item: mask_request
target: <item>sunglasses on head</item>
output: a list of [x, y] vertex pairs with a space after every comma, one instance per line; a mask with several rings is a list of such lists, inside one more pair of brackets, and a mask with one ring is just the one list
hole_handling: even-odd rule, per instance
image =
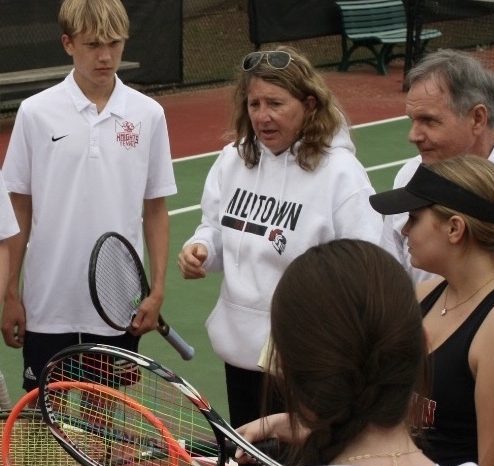
[[288, 52], [282, 51], [257, 51], [248, 54], [244, 58], [242, 62], [242, 69], [245, 71], [249, 71], [253, 69], [260, 64], [264, 57], [266, 57], [266, 61], [268, 65], [275, 69], [281, 70], [287, 68], [290, 63], [293, 59]]

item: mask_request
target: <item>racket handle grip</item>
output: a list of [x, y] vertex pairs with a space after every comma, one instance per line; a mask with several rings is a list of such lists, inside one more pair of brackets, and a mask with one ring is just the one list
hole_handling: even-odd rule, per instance
[[171, 327], [167, 324], [160, 318], [159, 321], [158, 330], [160, 333], [181, 356], [184, 360], [188, 360], [192, 359], [195, 353], [195, 349], [190, 345]]

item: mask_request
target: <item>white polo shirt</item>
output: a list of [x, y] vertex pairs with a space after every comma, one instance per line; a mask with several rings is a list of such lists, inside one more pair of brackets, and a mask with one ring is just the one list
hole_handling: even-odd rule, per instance
[[3, 240], [12, 236], [13, 236], [19, 232], [19, 228], [16, 219], [12, 206], [4, 181], [2, 173], [0, 171], [0, 240]]
[[63, 82], [25, 100], [19, 108], [4, 165], [4, 175], [7, 188], [11, 191], [32, 196], [33, 212], [31, 235], [24, 265], [24, 290], [23, 297], [27, 315], [27, 330], [50, 333], [81, 332], [111, 335], [118, 334], [100, 319], [91, 302], [88, 287], [88, 264], [92, 248], [97, 238], [104, 232], [116, 231], [126, 236], [142, 255], [142, 214], [143, 200], [176, 194], [176, 190], [165, 118], [163, 108], [154, 100], [126, 86], [117, 78], [115, 88], [104, 110], [98, 114], [96, 106], [87, 99], [76, 84], [72, 72]]

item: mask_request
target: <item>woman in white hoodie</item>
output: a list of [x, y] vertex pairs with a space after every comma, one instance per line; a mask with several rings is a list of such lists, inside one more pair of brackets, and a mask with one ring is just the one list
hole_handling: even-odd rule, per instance
[[378, 243], [382, 227], [381, 216], [370, 208], [368, 198], [374, 191], [364, 169], [355, 156], [355, 151], [345, 119], [332, 94], [308, 60], [291, 48], [279, 47], [273, 51], [252, 52], [244, 58], [235, 93], [233, 124], [235, 141], [224, 148], [209, 172], [202, 197], [202, 221], [179, 255], [179, 266], [185, 279], [201, 278], [211, 271], [224, 271], [224, 277], [218, 302], [205, 324], [214, 350], [225, 362], [230, 419], [233, 426], [239, 426], [260, 416], [262, 373], [256, 363], [270, 330], [270, 303], [272, 294], [284, 270], [292, 260], [310, 247], [338, 238], [358, 238]]

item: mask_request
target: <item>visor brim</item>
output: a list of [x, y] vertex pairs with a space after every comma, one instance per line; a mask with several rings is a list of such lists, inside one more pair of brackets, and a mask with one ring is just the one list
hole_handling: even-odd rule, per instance
[[416, 196], [403, 188], [393, 190], [372, 195], [369, 197], [369, 201], [372, 207], [378, 212], [384, 215], [389, 215], [402, 213], [420, 209], [433, 205], [435, 202]]

